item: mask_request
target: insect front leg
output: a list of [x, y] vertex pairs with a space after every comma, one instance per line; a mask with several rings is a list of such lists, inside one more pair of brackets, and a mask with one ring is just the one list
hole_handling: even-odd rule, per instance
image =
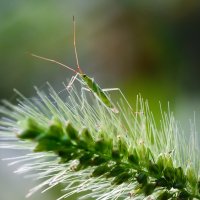
[[66, 87], [67, 91], [68, 90], [69, 92], [72, 87], [72, 85], [77, 78], [78, 74], [77, 73], [74, 77], [73, 75], [69, 82], [67, 86]]
[[67, 85], [63, 82], [64, 87], [66, 88], [58, 92], [58, 94], [59, 94], [67, 90], [67, 92], [71, 92], [73, 82], [75, 81], [76, 77], [77, 76], [72, 76], [68, 84]]

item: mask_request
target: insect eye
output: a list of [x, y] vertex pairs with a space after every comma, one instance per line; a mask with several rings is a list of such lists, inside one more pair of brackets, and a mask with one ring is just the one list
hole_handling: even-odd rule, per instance
[[86, 74], [83, 74], [82, 77], [85, 78], [86, 76]]

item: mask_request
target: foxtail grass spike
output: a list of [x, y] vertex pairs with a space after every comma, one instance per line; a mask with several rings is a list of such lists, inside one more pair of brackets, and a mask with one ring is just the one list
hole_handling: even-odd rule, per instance
[[[117, 106], [118, 113], [115, 113], [95, 96], [91, 96], [88, 91], [81, 91], [73, 85], [69, 94], [66, 90], [66, 99], [64, 102], [49, 84], [49, 93], [44, 93], [36, 88], [37, 98], [30, 100], [22, 95], [17, 106], [5, 101], [0, 108], [0, 112], [3, 116], [0, 121], [0, 148], [17, 149], [25, 149], [31, 152], [21, 157], [12, 158], [12, 163], [22, 163], [22, 165], [17, 171], [20, 173], [31, 173], [38, 180], [45, 180], [29, 191], [28, 197], [38, 191], [47, 191], [53, 186], [61, 184], [63, 188], [60, 199], [65, 199], [74, 194], [80, 193], [79, 199], [96, 199], [100, 200], [123, 199], [135, 199], [182, 200], [200, 199], [200, 149], [198, 145], [198, 136], [196, 131], [190, 132], [191, 140], [187, 140], [173, 116], [171, 112], [165, 113], [161, 111], [162, 118], [159, 126], [156, 126], [147, 102], [144, 102], [142, 98], [138, 96], [137, 108], [134, 113], [127, 105], [123, 98], [118, 102], [110, 102]], [[80, 81], [80, 88], [84, 86], [84, 82]]]

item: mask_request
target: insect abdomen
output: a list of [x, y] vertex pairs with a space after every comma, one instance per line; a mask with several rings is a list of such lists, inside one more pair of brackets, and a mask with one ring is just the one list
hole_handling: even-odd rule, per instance
[[110, 100], [105, 93], [95, 81], [91, 78], [84, 74], [82, 75], [81, 76], [91, 91], [95, 93], [104, 104], [108, 107], [112, 109], [114, 109], [114, 107]]

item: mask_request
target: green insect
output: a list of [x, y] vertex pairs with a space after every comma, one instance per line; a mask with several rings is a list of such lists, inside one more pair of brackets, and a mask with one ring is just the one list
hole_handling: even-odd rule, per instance
[[89, 90], [90, 91], [97, 96], [100, 101], [108, 108], [112, 110], [113, 112], [117, 113], [119, 112], [110, 99], [105, 92], [108, 91], [116, 91], [116, 90], [120, 92], [122, 96], [125, 100], [130, 108], [132, 108], [131, 107], [127, 100], [119, 88], [101, 89], [99, 85], [95, 82], [93, 78], [91, 78], [82, 72], [82, 71], [79, 65], [78, 57], [76, 48], [75, 25], [75, 21], [73, 16], [74, 34], [74, 47], [76, 59], [77, 68], [78, 70], [73, 69], [73, 68], [66, 65], [55, 60], [40, 56], [39, 56], [35, 54], [30, 54], [34, 57], [45, 60], [50, 62], [55, 63], [68, 69], [74, 72], [75, 74], [70, 81], [67, 87], [70, 88], [74, 81], [75, 81], [78, 75]]
[[[55, 63], [65, 67], [70, 70], [76, 73], [76, 75], [72, 77], [72, 78], [67, 87], [68, 88], [70, 88], [72, 84], [77, 77], [78, 76], [79, 76], [88, 89], [95, 94], [102, 103], [107, 107], [113, 111], [113, 112], [118, 113], [118, 111], [111, 101], [109, 97], [106, 95], [105, 91], [106, 90], [101, 89], [99, 85], [95, 82], [93, 78], [91, 78], [85, 74], [81, 72], [77, 71], [72, 68], [65, 65], [64, 64], [57, 61], [33, 54], [31, 54], [32, 56]], [[114, 89], [112, 88], [107, 90], [106, 91], [108, 91]]]

